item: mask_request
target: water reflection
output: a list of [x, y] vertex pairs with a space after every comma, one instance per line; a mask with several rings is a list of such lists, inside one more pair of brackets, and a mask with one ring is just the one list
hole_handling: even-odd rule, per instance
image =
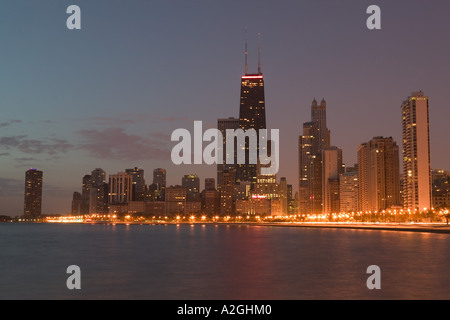
[[[64, 286], [67, 266], [73, 264], [81, 266], [83, 277], [83, 289], [77, 297], [87, 299], [278, 299], [286, 300], [299, 299], [449, 299], [450, 244], [448, 235], [370, 230], [313, 229], [236, 225], [195, 224], [191, 225], [17, 225], [0, 225], [0, 241], [3, 245], [0, 255], [1, 266], [0, 281], [0, 299], [16, 298], [29, 299], [73, 298]], [[367, 268], [370, 264], [381, 267], [382, 290], [367, 290]]]

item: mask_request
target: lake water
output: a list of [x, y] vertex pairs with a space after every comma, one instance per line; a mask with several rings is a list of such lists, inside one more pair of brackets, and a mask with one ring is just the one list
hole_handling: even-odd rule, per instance
[[[0, 299], [154, 299], [177, 300], [299, 300], [322, 299], [450, 299], [450, 235], [441, 234], [362, 230], [230, 225], [118, 225], [64, 224], [5, 224], [0, 224]], [[68, 290], [66, 284], [69, 275], [65, 271], [70, 264], [81, 267], [81, 290]], [[381, 290], [369, 290], [365, 284], [369, 276], [366, 272], [369, 265], [378, 265], [381, 270]]]

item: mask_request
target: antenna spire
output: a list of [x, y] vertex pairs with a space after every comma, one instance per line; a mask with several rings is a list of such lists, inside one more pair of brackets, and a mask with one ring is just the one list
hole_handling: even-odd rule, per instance
[[247, 31], [248, 27], [245, 27], [245, 75], [248, 75], [248, 42]]
[[261, 37], [259, 32], [258, 35], [258, 74], [260, 75], [262, 74], [261, 69], [261, 61], [260, 53], [261, 49], [260, 40]]

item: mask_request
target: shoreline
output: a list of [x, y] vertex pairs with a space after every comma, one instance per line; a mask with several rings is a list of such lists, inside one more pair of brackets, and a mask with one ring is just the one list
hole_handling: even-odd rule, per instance
[[226, 222], [198, 221], [188, 222], [184, 221], [180, 222], [162, 221], [157, 221], [153, 222], [149, 221], [136, 222], [112, 221], [91, 221], [87, 222], [5, 222], [5, 224], [10, 223], [25, 223], [48, 224], [89, 224], [93, 225], [97, 224], [112, 225], [193, 225], [228, 225], [251, 226], [304, 228], [327, 229], [369, 230], [378, 231], [409, 232], [435, 233], [440, 234], [450, 234], [450, 225], [442, 223], [429, 224], [425, 223], [418, 223], [414, 224], [408, 223], [330, 223], [304, 222], [270, 222], [266, 223], [262, 222]]
[[270, 223], [268, 224], [259, 224], [259, 225], [279, 227], [291, 227], [312, 228], [335, 229], [369, 230], [384, 231], [407, 232], [438, 233], [441, 234], [450, 234], [450, 225], [444, 224], [406, 224], [394, 223], [390, 224], [386, 223]]

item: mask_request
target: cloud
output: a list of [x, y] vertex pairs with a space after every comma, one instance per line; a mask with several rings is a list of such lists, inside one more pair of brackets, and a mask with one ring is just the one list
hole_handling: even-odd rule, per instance
[[113, 126], [127, 124], [132, 124], [136, 123], [136, 120], [132, 119], [119, 118], [107, 117], [91, 117], [90, 120], [91, 124], [98, 125], [109, 126]]
[[20, 181], [15, 179], [3, 178], [0, 177], [0, 196], [6, 196], [4, 195], [13, 196], [23, 196], [24, 192], [24, 181]]
[[12, 125], [10, 124], [20, 123], [23, 121], [14, 119], [12, 120], [8, 120], [10, 121], [0, 123], [0, 128], [6, 127]]
[[23, 157], [21, 158], [16, 158], [15, 161], [19, 162], [23, 162], [36, 161], [36, 159], [35, 158], [27, 157]]
[[47, 141], [43, 140], [32, 139], [28, 139], [28, 135], [21, 135], [19, 136], [14, 136], [4, 137], [0, 138], [0, 149], [4, 149], [8, 150], [16, 148], [18, 150], [26, 154], [43, 154], [54, 155], [58, 153], [67, 153], [74, 146], [66, 140], [57, 138], [48, 139]]
[[170, 158], [170, 152], [167, 148], [167, 142], [153, 137], [148, 138], [133, 134], [126, 133], [123, 128], [108, 128], [101, 130], [83, 130], [76, 132], [82, 137], [83, 141], [79, 144], [78, 148], [87, 151], [91, 157], [105, 159], [132, 160], [153, 159], [165, 159]]
[[9, 153], [0, 153], [0, 156], [8, 156], [11, 154]]

